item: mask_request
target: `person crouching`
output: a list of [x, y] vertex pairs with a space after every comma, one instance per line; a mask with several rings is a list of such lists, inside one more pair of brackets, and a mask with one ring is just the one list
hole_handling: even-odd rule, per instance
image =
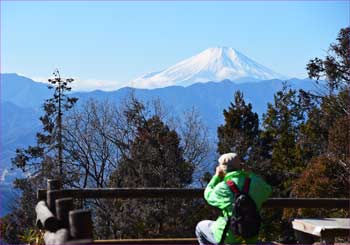
[[268, 198], [272, 191], [271, 186], [266, 183], [263, 179], [252, 172], [248, 170], [243, 170], [243, 165], [239, 157], [236, 153], [225, 153], [218, 160], [218, 165], [216, 168], [216, 172], [208, 184], [204, 193], [204, 197], [208, 204], [218, 208], [222, 211], [222, 215], [218, 217], [216, 221], [208, 220], [204, 220], [199, 222], [196, 227], [196, 234], [199, 244], [226, 244], [249, 243], [257, 243], [258, 235], [260, 224], [260, 210], [262, 205]]

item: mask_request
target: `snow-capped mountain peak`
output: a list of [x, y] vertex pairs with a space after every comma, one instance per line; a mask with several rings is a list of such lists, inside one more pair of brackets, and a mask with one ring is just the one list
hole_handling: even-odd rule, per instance
[[142, 76], [136, 79], [131, 82], [132, 86], [140, 88], [154, 88], [175, 85], [187, 86], [196, 82], [221, 81], [227, 79], [234, 81], [245, 79], [260, 80], [275, 79], [284, 79], [285, 77], [254, 61], [238, 51], [229, 47], [212, 47], [214, 48], [209, 48], [194, 56], [180, 62], [162, 71], [149, 73]]

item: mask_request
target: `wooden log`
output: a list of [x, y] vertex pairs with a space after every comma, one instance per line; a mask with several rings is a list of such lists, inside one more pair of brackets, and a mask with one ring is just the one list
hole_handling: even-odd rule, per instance
[[65, 243], [66, 244], [72, 244], [70, 245], [77, 244], [95, 244], [94, 240], [92, 239], [78, 239], [74, 240], [70, 240]]
[[[86, 188], [84, 189], [68, 189], [62, 190], [63, 192], [62, 196], [67, 197], [79, 198], [83, 199], [88, 198], [162, 198], [171, 196], [181, 198], [191, 198], [191, 199], [203, 197], [204, 189], [194, 188], [189, 189], [181, 188]], [[38, 190], [37, 194], [38, 198], [46, 198], [46, 190]]]
[[103, 240], [96, 240], [95, 239], [94, 244], [128, 244], [198, 244], [198, 240], [195, 238], [147, 238], [145, 239], [123, 239]]
[[56, 208], [56, 216], [59, 222], [60, 222], [60, 226], [61, 228], [65, 228], [69, 230], [69, 211], [73, 210], [73, 199], [71, 198], [60, 198], [62, 199], [57, 199], [55, 204]]
[[55, 216], [53, 214], [46, 205], [47, 204], [43, 201], [39, 201], [35, 208], [35, 209], [37, 217], [36, 222], [37, 225], [39, 229], [43, 229], [47, 230], [51, 232], [56, 232], [59, 228], [59, 223]]
[[73, 239], [92, 239], [93, 235], [92, 230], [92, 226], [91, 211], [89, 210], [74, 210], [69, 212], [69, 220], [70, 234]]
[[[102, 188], [104, 189], [96, 188], [89, 188], [87, 189], [68, 189], [62, 190], [61, 197], [68, 197], [84, 199], [90, 199], [107, 198], [105, 199], [118, 198], [124, 199], [131, 198], [186, 198], [190, 199], [203, 198], [204, 189], [196, 188], [149, 188]], [[272, 208], [344, 208], [348, 209], [350, 205], [350, 199], [346, 198], [271, 198], [263, 204], [263, 207]], [[38, 196], [42, 197], [46, 194], [39, 190]]]
[[[94, 239], [93, 244], [98, 244], [102, 245], [107, 244], [198, 244], [198, 242], [197, 238], [145, 238], [143, 239], [122, 239], [100, 240], [95, 240]], [[77, 242], [72, 241], [68, 241], [67, 245], [68, 244], [74, 244], [83, 243], [87, 244], [87, 243], [91, 244], [90, 242], [82, 240], [77, 240]], [[275, 242], [261, 242], [257, 244], [266, 245], [282, 245], [281, 243]]]
[[350, 205], [350, 199], [344, 198], [269, 198], [263, 205], [263, 207], [274, 208], [344, 208], [348, 209]]
[[69, 238], [69, 234], [67, 229], [59, 229], [58, 231], [54, 232], [50, 232], [48, 231], [44, 233], [44, 238], [45, 244], [50, 245], [59, 245], [66, 244]]

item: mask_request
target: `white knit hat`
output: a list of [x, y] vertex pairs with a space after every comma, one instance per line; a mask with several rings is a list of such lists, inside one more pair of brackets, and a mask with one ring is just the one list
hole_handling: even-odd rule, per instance
[[242, 166], [239, 158], [237, 154], [235, 153], [228, 153], [221, 155], [219, 159], [218, 160], [219, 165], [223, 167], [222, 168], [225, 172], [229, 172], [234, 170], [238, 170], [242, 168]]

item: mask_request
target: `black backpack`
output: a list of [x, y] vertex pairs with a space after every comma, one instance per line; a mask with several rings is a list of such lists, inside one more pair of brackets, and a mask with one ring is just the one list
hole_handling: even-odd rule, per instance
[[228, 229], [231, 229], [234, 235], [243, 237], [244, 239], [252, 237], [258, 235], [260, 227], [261, 222], [261, 218], [258, 210], [255, 203], [248, 193], [250, 184], [250, 179], [251, 178], [247, 177], [244, 184], [243, 191], [240, 191], [237, 187], [235, 183], [231, 180], [226, 181], [226, 183], [234, 194], [235, 195], [234, 199], [233, 208], [233, 216], [229, 217], [226, 225], [221, 239], [220, 244], [224, 243]]

